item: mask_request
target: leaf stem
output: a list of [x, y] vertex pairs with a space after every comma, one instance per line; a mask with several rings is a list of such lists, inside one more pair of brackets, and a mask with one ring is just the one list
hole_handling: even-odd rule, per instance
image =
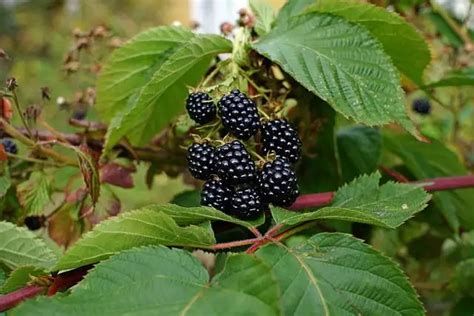
[[27, 122], [21, 109], [16, 91], [16, 89], [13, 89], [11, 90], [14, 103], [22, 122], [30, 137], [31, 138], [32, 138], [32, 134]]
[[249, 245], [253, 244], [259, 241], [261, 239], [259, 238], [254, 238], [250, 239], [247, 239], [230, 242], [222, 243], [215, 244], [212, 248], [213, 250], [217, 250], [231, 248]]
[[46, 290], [46, 288], [42, 286], [36, 285], [29, 285], [27, 286], [12, 292], [4, 295], [0, 295], [0, 312], [7, 310], [15, 306], [26, 299], [34, 297]]

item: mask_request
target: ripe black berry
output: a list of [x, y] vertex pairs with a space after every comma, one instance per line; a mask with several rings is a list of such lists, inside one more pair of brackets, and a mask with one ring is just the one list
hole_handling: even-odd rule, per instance
[[24, 223], [26, 227], [30, 230], [37, 230], [42, 227], [45, 220], [44, 216], [29, 216], [24, 219]]
[[273, 151], [280, 156], [286, 157], [290, 162], [294, 163], [299, 160], [301, 153], [301, 146], [302, 144], [297, 132], [291, 125], [289, 122], [283, 119], [278, 119], [264, 123], [262, 127], [262, 141], [263, 145], [262, 150], [263, 154]]
[[215, 166], [215, 147], [207, 143], [193, 143], [188, 149], [187, 153], [187, 157], [188, 167], [191, 174], [196, 178], [202, 180], [208, 180], [214, 172]]
[[244, 94], [236, 89], [229, 94], [222, 97], [218, 103], [219, 109], [219, 114], [222, 120], [224, 127], [239, 139], [247, 140], [257, 132], [260, 126], [260, 120], [257, 108], [254, 102]]
[[201, 205], [213, 207], [219, 210], [224, 212], [228, 212], [232, 193], [231, 189], [224, 184], [220, 181], [216, 180], [210, 180], [205, 183], [201, 192]]
[[286, 158], [278, 157], [272, 162], [267, 162], [259, 173], [258, 178], [258, 183], [259, 191], [263, 201], [278, 206], [289, 206], [293, 204], [299, 194], [296, 174], [291, 168], [290, 164]]
[[211, 121], [215, 118], [216, 114], [216, 107], [210, 96], [206, 93], [202, 92], [194, 92], [189, 95], [186, 101], [186, 108], [191, 119], [197, 123], [202, 125], [207, 123]]
[[412, 109], [416, 112], [422, 115], [428, 115], [431, 111], [431, 105], [428, 99], [422, 98], [418, 99], [415, 99], [412, 104]]
[[240, 141], [236, 140], [218, 147], [216, 153], [216, 174], [226, 183], [230, 185], [236, 185], [250, 183], [254, 181], [256, 177], [256, 168], [254, 163], [244, 146]]
[[230, 210], [231, 214], [241, 219], [245, 220], [254, 219], [258, 217], [262, 213], [263, 209], [263, 205], [257, 192], [254, 188], [244, 188], [246, 189], [237, 190], [232, 196], [230, 204]]
[[0, 141], [3, 145], [6, 152], [12, 154], [16, 154], [18, 153], [18, 149], [16, 144], [12, 139], [8, 138], [4, 138]]

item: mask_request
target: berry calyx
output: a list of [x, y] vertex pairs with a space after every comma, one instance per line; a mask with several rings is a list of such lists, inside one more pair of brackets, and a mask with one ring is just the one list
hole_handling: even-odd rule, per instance
[[243, 144], [240, 141], [236, 140], [229, 143], [227, 143], [217, 148], [215, 156], [216, 156], [216, 163], [215, 167], [216, 173], [227, 185], [239, 185], [251, 183], [256, 179], [256, 167], [250, 155]]
[[262, 153], [266, 154], [272, 151], [278, 155], [287, 158], [292, 163], [297, 162], [301, 156], [301, 149], [302, 143], [297, 132], [287, 120], [283, 119], [278, 119], [270, 121], [263, 124], [261, 131], [262, 131]]
[[244, 220], [248, 220], [257, 218], [263, 211], [263, 205], [259, 196], [258, 192], [253, 188], [245, 188], [235, 191], [233, 195], [230, 202], [230, 213], [240, 219]]
[[291, 168], [289, 161], [285, 158], [277, 157], [274, 161], [265, 163], [258, 175], [258, 184], [259, 192], [263, 201], [270, 203], [276, 206], [289, 206], [294, 203], [299, 194], [297, 179], [295, 172]]
[[201, 205], [206, 206], [210, 206], [215, 208], [221, 211], [228, 213], [229, 209], [230, 200], [232, 195], [232, 190], [219, 180], [210, 180], [205, 183], [201, 192]]
[[207, 93], [201, 92], [195, 92], [188, 95], [186, 102], [186, 108], [191, 119], [197, 123], [202, 125], [208, 123], [213, 120], [216, 116], [216, 107], [212, 99]]
[[209, 180], [214, 173], [215, 165], [215, 154], [216, 150], [215, 147], [207, 143], [194, 143], [187, 149], [187, 156], [188, 168], [193, 177], [197, 179], [204, 180]]
[[430, 114], [431, 110], [431, 105], [428, 99], [422, 98], [418, 99], [415, 99], [412, 104], [412, 107], [413, 111], [414, 111], [421, 115], [426, 115]]
[[243, 93], [236, 89], [229, 94], [222, 97], [218, 103], [220, 117], [225, 128], [236, 137], [243, 140], [246, 140], [255, 135], [260, 127], [260, 119], [257, 108], [254, 102]]
[[16, 154], [18, 153], [18, 149], [16, 144], [12, 139], [8, 138], [3, 138], [1, 141], [2, 145], [3, 145], [6, 152], [12, 154]]

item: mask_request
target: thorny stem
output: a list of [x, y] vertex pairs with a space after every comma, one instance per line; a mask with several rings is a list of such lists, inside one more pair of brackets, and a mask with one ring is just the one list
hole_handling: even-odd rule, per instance
[[24, 126], [27, 131], [30, 138], [32, 138], [32, 134], [27, 122], [21, 109], [21, 107], [19, 103], [18, 97], [15, 89], [12, 89], [11, 92], [12, 92], [13, 100], [19, 115]]
[[13, 158], [26, 161], [53, 166], [60, 167], [64, 166], [64, 164], [58, 163], [52, 161], [37, 159], [9, 153], [7, 153], [7, 156]]
[[14, 127], [7, 122], [2, 118], [0, 118], [0, 125], [5, 131], [7, 133], [14, 138], [26, 145], [37, 149], [40, 153], [45, 155], [60, 163], [73, 166], [77, 166], [76, 161], [53, 150], [49, 149], [37, 144], [31, 139], [25, 136], [19, 131]]
[[45, 291], [45, 287], [37, 285], [29, 285], [25, 287], [4, 295], [0, 295], [0, 313], [11, 308], [26, 299], [31, 298], [36, 296], [42, 292]]

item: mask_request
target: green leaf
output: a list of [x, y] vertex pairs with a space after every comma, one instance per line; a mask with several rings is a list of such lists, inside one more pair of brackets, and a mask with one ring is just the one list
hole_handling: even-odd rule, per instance
[[148, 206], [145, 208], [155, 211], [164, 213], [171, 217], [178, 225], [185, 225], [198, 224], [207, 221], [220, 221], [229, 222], [249, 228], [258, 226], [264, 223], [266, 217], [262, 216], [252, 221], [244, 221], [228, 215], [214, 208], [202, 206], [196, 207], [186, 207], [170, 204], [158, 204]]
[[474, 67], [469, 67], [471, 68], [466, 68], [458, 70], [454, 70], [445, 75], [443, 78], [437, 81], [431, 83], [425, 86], [429, 88], [438, 87], [461, 86], [474, 86]]
[[213, 58], [218, 54], [232, 51], [232, 43], [223, 37], [214, 35], [202, 35], [191, 39], [166, 60], [162, 66], [157, 70], [151, 79], [143, 88], [134, 101], [123, 111], [115, 115], [109, 127], [106, 137], [105, 152], [125, 136], [134, 144], [144, 144], [169, 123], [171, 119], [183, 110], [185, 99], [188, 93], [188, 86], [194, 86], [204, 74]]
[[320, 219], [333, 219], [347, 221], [364, 223], [389, 228], [396, 228], [415, 214], [425, 208], [430, 197], [423, 189], [414, 185], [388, 182], [380, 186], [379, 183], [381, 175], [377, 172], [369, 176], [365, 175], [358, 178], [342, 187], [336, 192], [331, 205], [315, 211], [303, 213], [293, 212], [277, 208], [272, 208], [272, 213], [276, 222], [288, 225], [294, 225], [301, 222]]
[[3, 285], [4, 286], [0, 286], [0, 293], [8, 293], [16, 290], [24, 286], [30, 282], [34, 276], [45, 275], [46, 273], [44, 269], [31, 266], [21, 266], [12, 271]]
[[285, 24], [291, 18], [302, 13], [303, 11], [311, 5], [315, 3], [315, 0], [288, 0], [285, 5], [281, 8], [277, 17], [276, 22], [277, 25], [281, 24]]
[[424, 310], [414, 290], [400, 269], [388, 258], [375, 251], [367, 245], [349, 235], [338, 233], [322, 233], [314, 236], [305, 243], [294, 248], [287, 248], [281, 244], [271, 244], [257, 251], [256, 255], [270, 265], [280, 287], [282, 295], [281, 299], [285, 315], [404, 315], [409, 316], [424, 315]]
[[262, 36], [268, 33], [271, 29], [272, 24], [274, 20], [275, 13], [273, 7], [264, 0], [250, 0], [249, 4], [251, 9], [254, 14], [256, 19], [255, 26], [254, 25], [255, 30], [258, 35]]
[[201, 194], [200, 190], [190, 190], [179, 193], [175, 196], [171, 202], [173, 204], [175, 204], [179, 206], [188, 207], [196, 207], [200, 206], [201, 198]]
[[285, 23], [281, 23], [258, 42], [254, 44], [254, 48], [260, 53], [277, 63], [290, 75], [303, 86], [327, 102], [335, 109], [345, 116], [367, 125], [380, 125], [396, 122], [400, 124], [412, 134], [417, 135], [416, 129], [406, 114], [399, 76], [396, 69], [384, 51], [380, 42], [363, 27], [339, 17], [324, 13], [314, 12], [297, 16], [290, 19]]
[[5, 196], [7, 192], [11, 185], [10, 177], [4, 174], [5, 175], [0, 176], [0, 200]]
[[0, 224], [0, 263], [11, 269], [15, 269], [21, 266], [29, 265], [40, 268], [48, 268], [52, 266], [56, 260], [56, 257], [52, 250], [48, 248], [44, 241], [38, 238], [30, 231], [24, 228], [16, 226], [11, 223], [2, 221]]
[[354, 126], [340, 129], [337, 133], [337, 147], [341, 169], [344, 181], [347, 182], [362, 174], [369, 174], [377, 170], [380, 160], [382, 152], [382, 138], [378, 129], [362, 126]]
[[38, 171], [32, 173], [27, 181], [20, 183], [17, 187], [17, 195], [19, 199], [20, 203], [25, 210], [28, 215], [40, 215], [44, 213], [44, 209], [46, 205], [50, 202], [52, 192], [51, 179], [42, 172]]
[[[413, 175], [420, 180], [446, 176], [465, 175], [467, 171], [456, 155], [441, 143], [437, 141], [433, 140], [429, 143], [419, 142], [406, 135], [401, 135], [385, 133], [383, 135], [384, 149], [398, 156]], [[474, 215], [471, 210], [472, 205], [474, 205], [474, 189], [464, 189], [462, 190], [454, 190], [433, 193], [433, 200], [437, 207], [441, 212], [453, 230], [457, 231], [461, 224], [467, 229], [474, 229]]]
[[139, 34], [134, 37], [124, 45], [113, 52], [100, 73], [97, 86], [97, 102], [95, 106], [102, 119], [108, 122], [119, 112], [125, 109], [129, 98], [134, 94], [138, 93], [144, 85], [146, 85], [155, 72], [177, 48], [190, 40], [194, 35], [191, 31], [183, 27], [165, 26], [150, 29]]
[[436, 29], [442, 36], [448, 44], [456, 48], [460, 48], [464, 45], [464, 41], [459, 35], [450, 25], [442, 15], [435, 11], [431, 9], [425, 11], [424, 15], [433, 23]]
[[47, 298], [43, 297], [25, 302], [11, 312], [11, 315], [100, 315], [104, 316], [129, 315], [278, 315], [278, 289], [269, 268], [259, 259], [244, 255], [230, 256], [225, 265], [224, 270], [211, 280], [206, 270], [198, 260], [186, 251], [175, 249], [171, 250], [164, 247], [148, 247], [133, 249], [119, 254], [99, 264], [74, 288], [69, 296]]
[[102, 222], [98, 225], [90, 232], [86, 234], [70, 248], [66, 252], [60, 259], [55, 267], [55, 270], [62, 270], [74, 268], [94, 263], [107, 258], [121, 251], [135, 247], [149, 245], [167, 245], [171, 246], [208, 247], [215, 243], [213, 233], [210, 227], [191, 226], [181, 227], [169, 216], [157, 209], [153, 210], [148, 208], [144, 208], [122, 214], [118, 216]]
[[428, 46], [419, 32], [410, 24], [397, 14], [390, 12], [384, 8], [367, 3], [364, 3], [352, 0], [319, 0], [311, 9], [321, 12], [331, 13], [343, 17], [349, 21], [357, 23], [365, 27], [374, 36], [381, 42], [385, 51], [391, 58], [395, 66], [404, 74], [414, 82], [419, 85], [423, 84], [423, 74], [425, 69], [429, 64], [431, 60], [431, 55]]
[[474, 258], [461, 261], [456, 267], [455, 270], [454, 275], [451, 282], [454, 289], [464, 295], [474, 297]]

